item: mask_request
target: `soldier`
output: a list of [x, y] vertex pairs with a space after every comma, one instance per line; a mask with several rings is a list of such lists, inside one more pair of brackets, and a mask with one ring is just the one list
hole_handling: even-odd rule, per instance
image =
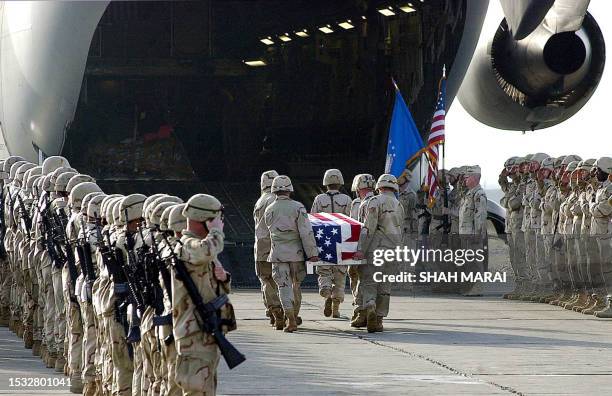
[[[358, 219], [358, 213], [361, 201], [361, 198], [358, 193], [357, 185], [361, 174], [354, 175], [353, 181], [351, 187], [351, 191], [355, 193], [356, 197], [351, 203], [350, 210], [350, 217], [356, 220]], [[352, 303], [353, 307], [357, 306], [356, 305], [356, 290], [358, 281], [357, 266], [351, 264], [348, 268], [347, 272], [349, 279], [349, 284], [351, 289], [351, 293], [353, 297], [353, 301]], [[353, 313], [351, 320], [355, 319], [357, 310], [356, 312], [354, 307]]]
[[[374, 189], [376, 182], [371, 174], [359, 174], [355, 184], [355, 188], [359, 197], [352, 201], [351, 212], [353, 218], [360, 221], [366, 216], [363, 214], [367, 201], [374, 196]], [[353, 316], [351, 322], [351, 327], [361, 328], [367, 326], [367, 320], [364, 309], [362, 296], [358, 287], [359, 277], [359, 265], [353, 265], [349, 267], [349, 273], [354, 270], [355, 274], [355, 279], [351, 279], [351, 288], [353, 296]]]
[[377, 282], [374, 278], [375, 271], [384, 274], [394, 274], [395, 262], [385, 262], [381, 269], [373, 264], [373, 256], [375, 251], [381, 249], [396, 249], [401, 243], [402, 228], [404, 217], [404, 210], [395, 196], [399, 189], [395, 176], [388, 174], [384, 174], [379, 177], [376, 186], [379, 194], [370, 198], [362, 205], [364, 217], [359, 219], [363, 224], [356, 252], [354, 258], [359, 261], [367, 256], [368, 262], [359, 266], [359, 280], [358, 289], [362, 296], [366, 319], [368, 332], [383, 332], [383, 318], [388, 315], [390, 299], [391, 284], [386, 281]]
[[[461, 205], [459, 209], [459, 229], [458, 231], [462, 241], [462, 248], [475, 250], [482, 249], [487, 239], [487, 200], [485, 192], [480, 185], [481, 171], [480, 166], [469, 166], [464, 169], [466, 191], [461, 201]], [[480, 284], [478, 281], [469, 290], [464, 293], [465, 296], [478, 296], [482, 295]], [[486, 270], [486, 262], [473, 262], [474, 266], [469, 270], [472, 272], [481, 272]]]
[[[347, 266], [343, 265], [318, 265], [316, 270], [318, 275], [319, 293], [325, 300], [324, 309], [324, 316], [338, 318], [340, 317], [339, 308], [340, 304], [344, 301], [344, 294], [346, 279]], [[311, 213], [341, 213], [346, 215], [350, 215], [351, 198], [347, 195], [340, 192], [339, 189], [344, 183], [343, 177], [341, 173], [338, 169], [328, 169], [325, 173], [323, 179], [323, 184], [327, 190], [326, 192], [316, 196], [311, 209]]]
[[521, 165], [523, 168], [524, 179], [523, 179], [525, 191], [522, 204], [523, 208], [523, 215], [522, 230], [524, 234], [525, 242], [525, 260], [529, 278], [531, 280], [529, 292], [521, 296], [521, 300], [528, 301], [539, 298], [539, 292], [538, 285], [541, 283], [538, 277], [536, 258], [536, 236], [539, 231], [540, 225], [541, 213], [539, 207], [540, 200], [537, 187], [536, 173], [539, 168], [541, 161], [549, 156], [543, 153], [537, 153], [527, 157]]
[[573, 244], [568, 254], [568, 240], [573, 240], [570, 236], [573, 217], [568, 207], [574, 197], [571, 184], [571, 175], [575, 170], [579, 162], [576, 160], [572, 160], [576, 157], [570, 155], [565, 158], [562, 164], [564, 165], [560, 181], [559, 196], [559, 210], [557, 230], [557, 235], [553, 243], [553, 247], [555, 247], [555, 257], [557, 269], [560, 275], [564, 293], [557, 299], [550, 302], [549, 304], [563, 306], [571, 301], [576, 297], [574, 280], [572, 267], [573, 263], [568, 256], [573, 254]]
[[266, 209], [277, 197], [270, 192], [272, 182], [278, 174], [275, 170], [270, 170], [262, 173], [260, 185], [261, 187], [261, 195], [256, 203], [253, 211], [253, 215], [255, 227], [255, 242], [254, 246], [255, 266], [255, 271], [260, 281], [263, 300], [266, 310], [266, 315], [270, 317], [270, 323], [275, 326], [277, 330], [283, 330], [285, 322], [278, 293], [277, 285], [272, 278], [272, 265], [267, 261], [270, 251], [270, 237], [268, 229], [264, 221], [264, 214]]
[[411, 188], [410, 183], [412, 179], [412, 172], [406, 168], [398, 178], [399, 194], [398, 199], [404, 210], [404, 219], [402, 228], [403, 242], [411, 249], [416, 248], [416, 242], [418, 231], [418, 221], [416, 208], [417, 200], [416, 192]]
[[278, 287], [279, 296], [287, 323], [284, 332], [293, 332], [297, 330], [299, 313], [301, 306], [301, 285], [306, 273], [304, 260], [306, 256], [310, 262], [318, 262], [318, 249], [315, 242], [313, 230], [306, 211], [302, 204], [289, 198], [293, 188], [290, 178], [281, 174], [274, 179], [270, 191], [276, 195], [276, 200], [265, 209], [264, 220], [270, 234], [271, 246], [268, 262], [272, 263], [272, 276]]
[[555, 212], [557, 204], [557, 189], [553, 178], [556, 164], [558, 159], [550, 157], [543, 160], [537, 174], [538, 182], [538, 192], [540, 199], [540, 211], [541, 215], [540, 224], [540, 232], [537, 236], [537, 250], [539, 255], [538, 266], [537, 270], [542, 281], [542, 289], [543, 293], [540, 295], [539, 302], [547, 302], [556, 297], [557, 286], [553, 282], [553, 276], [552, 259], [553, 255], [552, 248], [556, 220], [553, 216]]
[[529, 167], [530, 177], [536, 182], [532, 194], [528, 199], [529, 206], [530, 240], [533, 245], [532, 248], [533, 269], [536, 275], [535, 281], [536, 283], [535, 291], [531, 296], [530, 301], [538, 302], [542, 298], [550, 296], [548, 275], [545, 269], [544, 250], [544, 246], [541, 231], [541, 221], [542, 217], [541, 204], [544, 194], [545, 184], [550, 186], [550, 182], [542, 178], [540, 173], [541, 163], [550, 157], [547, 154], [539, 153], [533, 156]]
[[[223, 220], [223, 206], [215, 197], [204, 194], [196, 194], [189, 199], [182, 213], [187, 219], [187, 225], [175, 250], [177, 257], [184, 262], [204, 302], [213, 301], [220, 293], [229, 293], [230, 281], [229, 275], [217, 259], [224, 247]], [[173, 331], [177, 352], [175, 380], [185, 395], [195, 395], [216, 394], [217, 370], [220, 354], [219, 349], [211, 334], [203, 332], [194, 322], [194, 303], [180, 280], [177, 279], [173, 270], [172, 278]]]
[[506, 160], [504, 164], [504, 168], [499, 176], [498, 181], [504, 195], [500, 201], [501, 206], [505, 208], [506, 212], [505, 227], [505, 231], [509, 249], [509, 254], [510, 262], [514, 275], [515, 283], [515, 287], [513, 291], [504, 295], [503, 299], [512, 299], [519, 294], [519, 286], [523, 284], [522, 273], [522, 269], [519, 262], [515, 256], [514, 239], [512, 233], [513, 228], [511, 220], [513, 208], [510, 206], [510, 202], [515, 199], [514, 194], [518, 184], [514, 181], [518, 179], [516, 173], [517, 165], [517, 161], [522, 160], [515, 156]]
[[612, 158], [608, 157], [600, 157], [595, 164], [597, 168], [597, 178], [601, 184], [595, 195], [595, 199], [590, 205], [590, 210], [592, 217], [592, 224], [593, 234], [597, 242], [603, 277], [605, 284], [607, 294], [606, 299], [606, 307], [594, 313], [595, 316], [601, 318], [612, 318], [612, 248], [611, 244], [612, 238], [612, 206], [610, 202], [612, 195]]
[[[172, 334], [172, 324], [160, 326], [159, 337], [162, 341], [161, 346], [162, 360], [166, 367], [164, 373], [165, 382], [163, 385], [161, 394], [168, 396], [178, 396], [182, 395], [181, 389], [175, 381], [176, 375], [176, 347], [174, 338]], [[181, 214], [187, 204], [178, 204], [165, 210], [162, 217], [160, 228], [162, 228], [167, 211], [167, 226], [168, 232], [167, 239], [164, 239], [160, 252], [161, 257], [165, 262], [169, 269], [172, 264], [173, 253], [182, 235], [182, 231], [187, 228], [187, 219]], [[164, 303], [165, 308], [164, 315], [170, 314], [172, 318], [172, 287], [171, 283], [166, 292]], [[165, 286], [165, 281], [161, 283]]]
[[[578, 308], [582, 310], [591, 302], [589, 298], [590, 294], [587, 289], [587, 284], [588, 280], [587, 269], [586, 247], [585, 243], [590, 233], [590, 217], [585, 219], [583, 209], [589, 176], [596, 159], [588, 159], [580, 161], [576, 170], [574, 173], [576, 196], [569, 210], [573, 216], [571, 234], [573, 237], [573, 247], [570, 243], [568, 250], [573, 250], [573, 259], [575, 268], [576, 280], [577, 298], [569, 304], [566, 304], [565, 308], [573, 310]], [[588, 219], [589, 226], [584, 226]]]
[[[143, 206], [146, 196], [139, 194], [131, 194], [122, 199], [120, 205], [113, 210], [116, 211], [120, 222], [125, 225], [118, 229], [116, 245], [118, 253], [122, 255], [122, 260], [125, 265], [133, 265], [136, 263], [130, 263], [131, 259], [136, 259], [135, 253], [145, 244], [138, 232], [139, 227], [143, 224]], [[143, 355], [141, 339], [139, 335], [140, 329], [140, 319], [144, 312], [140, 312], [142, 301], [135, 301], [132, 299], [127, 310], [127, 316], [129, 327], [126, 336], [126, 341], [132, 346], [132, 357], [133, 369], [131, 390], [132, 388], [132, 394], [142, 394], [143, 390], [147, 390], [149, 385], [147, 377], [143, 375]]]

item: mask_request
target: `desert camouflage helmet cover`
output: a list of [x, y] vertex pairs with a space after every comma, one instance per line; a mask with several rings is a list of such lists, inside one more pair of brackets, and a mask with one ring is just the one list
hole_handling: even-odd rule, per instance
[[73, 210], [80, 210], [84, 197], [88, 194], [92, 192], [102, 192], [101, 188], [96, 184], [92, 182], [82, 182], [75, 186], [70, 193], [68, 200], [68, 204], [70, 205]]
[[552, 157], [549, 157], [542, 160], [541, 165], [541, 169], [543, 169], [554, 170], [555, 166], [554, 166], [556, 159]]
[[121, 200], [119, 211], [119, 217], [121, 222], [126, 223], [143, 217], [142, 208], [143, 210], [144, 201], [146, 200], [146, 196], [142, 194], [130, 194]]
[[390, 188], [396, 191], [399, 191], [397, 180], [395, 176], [391, 174], [382, 174], [378, 179], [377, 183], [376, 184], [376, 188], [377, 190], [381, 188]]
[[42, 171], [43, 175], [47, 175], [51, 173], [60, 167], [71, 167], [67, 159], [63, 157], [59, 156], [52, 156], [45, 159], [42, 166], [43, 170]]
[[336, 169], [328, 169], [325, 173], [323, 179], [323, 186], [327, 186], [335, 184], [342, 185], [344, 184], [344, 181], [343, 176], [340, 170]]
[[271, 192], [274, 193], [282, 191], [294, 192], [291, 180], [288, 176], [284, 175], [280, 175], [276, 177], [275, 177], [272, 184], [271, 188]]
[[571, 154], [571, 155], [566, 155], [562, 162], [562, 165], [567, 165], [572, 162], [575, 161], [577, 162], [582, 160], [582, 158], [580, 156]]
[[260, 185], [261, 191], [265, 191], [270, 189], [272, 185], [272, 183], [274, 179], [278, 175], [277, 171], [273, 170], [269, 170], [264, 172], [263, 172], [260, 179]]
[[[55, 180], [55, 192], [66, 192], [67, 190], [67, 185], [71, 178], [77, 174], [76, 172], [66, 171], [68, 172], [61, 173]], [[53, 180], [53, 175], [52, 178]]]
[[356, 190], [358, 191], [362, 189], [374, 189], [376, 182], [372, 175], [370, 174], [360, 174], [356, 184]]
[[99, 194], [92, 197], [87, 206], [86, 213], [87, 216], [92, 219], [96, 218], [100, 219], [101, 207], [102, 203], [106, 196], [105, 194]]
[[196, 194], [189, 199], [182, 212], [185, 217], [191, 220], [203, 222], [221, 215], [224, 209], [223, 206], [218, 199], [211, 195], [205, 194]]
[[404, 169], [404, 170], [401, 175], [397, 178], [398, 185], [402, 185], [408, 182], [412, 179], [412, 172], [408, 169]]
[[175, 232], [180, 232], [184, 230], [187, 226], [187, 222], [186, 218], [183, 214], [183, 211], [187, 204], [180, 204], [171, 208], [168, 221], [168, 228]]
[[595, 164], [599, 169], [605, 173], [609, 174], [612, 173], [612, 158], [608, 157], [602, 157], [598, 159], [597, 160]]
[[71, 177], [66, 186], [66, 193], [70, 193], [75, 186], [81, 183], [86, 182], [90, 182], [95, 183], [95, 179], [92, 177], [88, 175], [82, 174], [78, 174]]

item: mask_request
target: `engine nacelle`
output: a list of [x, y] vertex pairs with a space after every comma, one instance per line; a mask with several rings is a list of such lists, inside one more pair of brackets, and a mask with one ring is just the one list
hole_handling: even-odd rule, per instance
[[605, 45], [602, 33], [593, 17], [587, 13], [582, 26], [577, 32], [553, 33], [543, 23], [522, 40], [514, 40], [505, 19], [500, 24], [492, 39], [480, 45], [477, 49], [458, 95], [461, 104], [474, 118], [491, 127], [508, 130], [532, 130], [550, 127], [566, 120], [580, 110], [593, 94], [601, 78], [605, 61]]

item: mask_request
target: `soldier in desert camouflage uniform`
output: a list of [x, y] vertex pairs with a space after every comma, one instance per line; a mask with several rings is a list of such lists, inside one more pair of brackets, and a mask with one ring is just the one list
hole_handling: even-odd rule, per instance
[[260, 281], [263, 300], [266, 309], [266, 313], [270, 318], [270, 323], [276, 326], [276, 330], [283, 330], [285, 321], [278, 294], [278, 289], [276, 284], [272, 278], [272, 265], [267, 261], [270, 251], [270, 237], [268, 229], [264, 221], [264, 214], [266, 209], [277, 197], [270, 191], [273, 179], [279, 175], [275, 170], [265, 171], [261, 176], [261, 196], [257, 201], [254, 208], [253, 215], [255, 227], [255, 242], [254, 246], [255, 264], [255, 271]]
[[[335, 318], [340, 318], [339, 307], [344, 300], [344, 292], [346, 281], [347, 266], [343, 265], [318, 265], [317, 269], [319, 288], [319, 294], [325, 299], [324, 314], [327, 317], [332, 316]], [[350, 206], [352, 201], [348, 195], [344, 194], [339, 191], [340, 187], [345, 183], [341, 172], [337, 169], [329, 169], [324, 173], [323, 184], [327, 189], [326, 192], [316, 196], [311, 209], [311, 213], [341, 213], [346, 215], [350, 215]]]
[[293, 188], [290, 178], [283, 175], [275, 177], [270, 191], [278, 197], [265, 211], [264, 220], [270, 234], [271, 242], [271, 249], [268, 260], [272, 265], [273, 278], [278, 286], [280, 300], [287, 322], [284, 332], [293, 332], [297, 330], [299, 313], [301, 306], [301, 285], [306, 273], [304, 260], [306, 256], [310, 262], [317, 262], [319, 253], [307, 212], [302, 204], [289, 198]]

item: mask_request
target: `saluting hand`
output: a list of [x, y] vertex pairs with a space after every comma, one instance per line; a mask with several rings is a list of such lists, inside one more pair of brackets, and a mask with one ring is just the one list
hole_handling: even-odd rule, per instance
[[216, 217], [212, 220], [210, 220], [206, 222], [207, 226], [210, 230], [212, 228], [216, 228], [222, 230], [223, 230], [224, 224], [223, 220], [219, 217]]
[[216, 265], [214, 268], [214, 275], [217, 280], [221, 282], [225, 282], [227, 279], [227, 273], [222, 266]]

